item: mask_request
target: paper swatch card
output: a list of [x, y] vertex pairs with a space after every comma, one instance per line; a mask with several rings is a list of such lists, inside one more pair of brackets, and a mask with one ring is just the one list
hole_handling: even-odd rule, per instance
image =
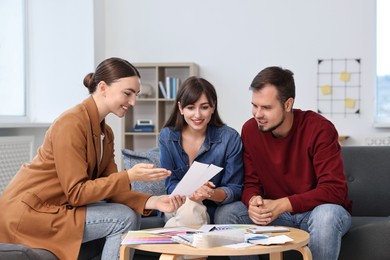
[[184, 176], [182, 180], [178, 183], [176, 187], [171, 194], [172, 196], [174, 195], [189, 196], [195, 191], [208, 181], [223, 169], [223, 168], [216, 166], [212, 164], [206, 164], [194, 161], [190, 168]]
[[162, 235], [154, 234], [148, 232], [142, 231], [129, 231], [126, 236], [122, 241], [121, 243], [122, 245], [135, 244], [169, 244], [176, 243], [170, 238], [172, 237]]
[[265, 233], [283, 232], [289, 232], [289, 231], [288, 227], [280, 226], [254, 226], [256, 227], [249, 228], [246, 230], [250, 233], [258, 234]]

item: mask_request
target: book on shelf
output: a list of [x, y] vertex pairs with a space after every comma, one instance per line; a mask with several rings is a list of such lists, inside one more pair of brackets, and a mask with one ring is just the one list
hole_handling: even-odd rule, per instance
[[159, 81], [159, 87], [162, 94], [163, 98], [167, 99], [168, 98], [166, 90], [164, 85], [162, 81]]
[[179, 87], [180, 82], [180, 78], [173, 77], [167, 76], [165, 82], [165, 87], [168, 99], [175, 99], [176, 97], [177, 91]]
[[171, 97], [171, 92], [170, 81], [170, 77], [166, 77], [165, 81], [165, 85], [166, 89], [167, 97], [169, 100]]
[[131, 132], [154, 132], [154, 127], [156, 126], [152, 125], [140, 125], [136, 124], [131, 130]]

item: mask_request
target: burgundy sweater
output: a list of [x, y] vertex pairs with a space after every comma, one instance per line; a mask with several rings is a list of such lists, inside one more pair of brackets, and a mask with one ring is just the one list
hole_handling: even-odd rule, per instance
[[243, 141], [245, 174], [243, 195], [242, 200], [247, 206], [251, 196], [260, 195], [266, 199], [278, 199], [286, 196], [290, 200], [294, 213], [300, 213], [312, 210], [316, 206], [328, 203], [341, 205], [351, 213], [353, 203], [347, 198], [348, 193], [340, 146], [338, 142], [338, 134], [333, 124], [322, 116], [312, 111], [305, 111], [294, 109], [294, 116], [293, 125], [287, 136], [279, 139], [274, 138], [271, 132], [261, 133], [254, 118], [247, 121], [243, 126], [241, 136]]

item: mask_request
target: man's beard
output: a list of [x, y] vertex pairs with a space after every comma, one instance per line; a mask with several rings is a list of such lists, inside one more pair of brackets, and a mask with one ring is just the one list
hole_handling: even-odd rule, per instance
[[264, 132], [273, 132], [275, 130], [284, 123], [285, 119], [285, 118], [284, 114], [280, 122], [277, 124], [273, 126], [268, 129], [264, 129], [264, 126], [258, 126], [259, 131]]

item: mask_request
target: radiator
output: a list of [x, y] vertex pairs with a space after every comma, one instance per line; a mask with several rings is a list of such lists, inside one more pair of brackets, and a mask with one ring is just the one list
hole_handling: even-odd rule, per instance
[[34, 136], [13, 136], [11, 137], [0, 137], [0, 195], [4, 189], [15, 174], [19, 169], [22, 164], [31, 161], [33, 154], [33, 150]]

